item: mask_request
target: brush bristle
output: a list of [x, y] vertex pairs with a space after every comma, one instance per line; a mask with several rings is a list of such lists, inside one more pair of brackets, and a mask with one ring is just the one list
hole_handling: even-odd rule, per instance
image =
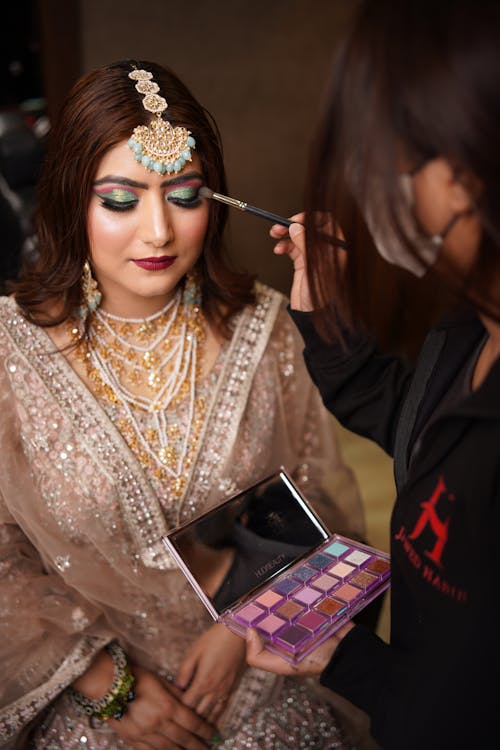
[[213, 194], [212, 190], [206, 186], [202, 186], [199, 188], [198, 195], [200, 196], [208, 199], [212, 198]]

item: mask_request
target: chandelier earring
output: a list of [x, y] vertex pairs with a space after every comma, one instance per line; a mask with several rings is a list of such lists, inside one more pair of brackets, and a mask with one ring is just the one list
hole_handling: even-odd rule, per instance
[[200, 307], [202, 302], [201, 286], [196, 272], [189, 272], [186, 276], [183, 293], [183, 304], [190, 306], [195, 306]]
[[78, 312], [78, 317], [85, 319], [90, 312], [95, 312], [99, 306], [102, 299], [102, 295], [98, 287], [97, 282], [93, 276], [89, 261], [86, 260], [83, 267], [81, 280], [82, 288], [81, 286], [82, 303]]

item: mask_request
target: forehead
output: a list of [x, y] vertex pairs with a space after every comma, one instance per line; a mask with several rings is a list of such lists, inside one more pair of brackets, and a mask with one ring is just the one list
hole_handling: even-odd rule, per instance
[[101, 160], [98, 166], [95, 177], [96, 180], [102, 179], [108, 176], [122, 177], [151, 186], [159, 185], [170, 178], [179, 178], [184, 174], [198, 172], [203, 176], [201, 161], [196, 152], [192, 152], [192, 160], [187, 162], [181, 171], [172, 175], [166, 174], [162, 175], [148, 170], [136, 160], [132, 151], [128, 145], [127, 141], [123, 141], [107, 151]]

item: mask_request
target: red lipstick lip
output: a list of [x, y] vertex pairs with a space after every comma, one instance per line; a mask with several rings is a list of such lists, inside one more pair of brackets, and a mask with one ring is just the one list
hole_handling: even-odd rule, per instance
[[152, 257], [136, 259], [133, 259], [133, 263], [142, 268], [149, 271], [156, 271], [163, 270], [167, 268], [173, 264], [176, 258], [175, 256], [163, 256], [161, 257]]

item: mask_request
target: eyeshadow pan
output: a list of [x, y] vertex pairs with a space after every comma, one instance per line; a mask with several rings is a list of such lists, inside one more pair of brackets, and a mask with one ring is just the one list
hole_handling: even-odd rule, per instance
[[377, 583], [377, 577], [363, 570], [359, 572], [355, 575], [349, 579], [349, 583], [359, 586], [364, 589], [368, 588], [375, 583]]
[[281, 601], [283, 601], [283, 597], [271, 590], [267, 590], [262, 594], [255, 599], [254, 598], [255, 603], [259, 605], [267, 608], [271, 608]]
[[359, 589], [347, 583], [335, 591], [335, 596], [347, 602], [351, 601], [360, 595], [361, 593]]
[[258, 622], [257, 627], [259, 629], [270, 635], [274, 634], [278, 630], [282, 627], [288, 623], [285, 620], [273, 614], [269, 614], [268, 616]]
[[311, 586], [325, 592], [329, 592], [338, 584], [338, 580], [330, 575], [324, 574], [313, 580], [310, 583]]
[[300, 584], [289, 577], [280, 581], [273, 585], [272, 589], [280, 594], [285, 595], [289, 594], [294, 591], [298, 588]]
[[318, 612], [321, 612], [327, 615], [332, 616], [338, 613], [342, 610], [345, 609], [346, 605], [332, 598], [328, 597], [318, 604], [315, 608]]
[[339, 562], [330, 568], [328, 572], [340, 578], [345, 578], [356, 569], [354, 567], [343, 562]]
[[371, 557], [371, 555], [364, 552], [360, 550], [355, 550], [345, 557], [344, 560], [358, 566], [360, 565]]
[[327, 618], [317, 612], [309, 611], [297, 620], [296, 624], [314, 632], [319, 629], [328, 622]]
[[306, 587], [301, 590], [297, 592], [293, 595], [293, 598], [305, 604], [309, 605], [313, 603], [318, 600], [321, 596], [320, 592], [311, 588]]
[[389, 570], [390, 566], [389, 562], [388, 562], [379, 558], [370, 562], [365, 568], [365, 570], [368, 570], [379, 575], [382, 575]]
[[239, 611], [235, 613], [235, 617], [239, 620], [246, 625], [250, 625], [256, 621], [259, 617], [265, 614], [265, 611], [252, 603], [250, 603], [244, 607]]
[[304, 607], [297, 603], [289, 600], [282, 604], [276, 611], [275, 609], [275, 614], [279, 615], [289, 620], [293, 620], [300, 614], [304, 612]]
[[339, 557], [350, 548], [348, 546], [336, 541], [327, 547], [324, 551], [325, 552], [334, 557]]
[[311, 635], [310, 631], [297, 625], [292, 625], [281, 632], [276, 638], [276, 641], [294, 647], [298, 646], [302, 642]]
[[305, 565], [292, 572], [293, 577], [303, 582], [307, 581], [314, 575], [315, 575], [317, 571]]
[[307, 560], [308, 564], [309, 565], [319, 570], [323, 570], [325, 567], [331, 563], [331, 558], [327, 555], [319, 553]]

